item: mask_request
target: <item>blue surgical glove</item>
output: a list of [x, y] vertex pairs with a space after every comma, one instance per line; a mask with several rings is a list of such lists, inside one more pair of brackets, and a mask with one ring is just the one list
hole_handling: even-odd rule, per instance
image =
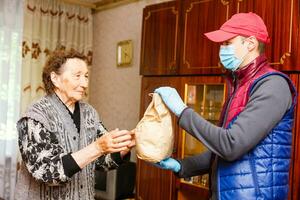
[[154, 92], [159, 94], [166, 105], [177, 117], [179, 117], [183, 110], [187, 107], [184, 103], [176, 90], [176, 89], [169, 87], [162, 87], [155, 89], [155, 91]]
[[176, 160], [172, 158], [167, 158], [159, 162], [154, 164], [156, 166], [162, 169], [169, 170], [171, 170], [176, 173], [180, 171], [181, 167], [180, 163]]

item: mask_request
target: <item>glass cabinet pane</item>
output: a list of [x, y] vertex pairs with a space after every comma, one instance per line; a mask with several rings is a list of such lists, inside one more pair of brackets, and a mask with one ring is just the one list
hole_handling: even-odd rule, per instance
[[[185, 102], [188, 106], [192, 108], [200, 115], [207, 120], [217, 125], [221, 112], [222, 106], [224, 102], [225, 86], [224, 84], [185, 84]], [[184, 131], [183, 132], [183, 148], [182, 157], [187, 157], [199, 154], [207, 150], [205, 146], [199, 141]], [[183, 181], [203, 187], [208, 187], [208, 182], [209, 178], [207, 173], [206, 175], [201, 175], [185, 179], [182, 179]]]

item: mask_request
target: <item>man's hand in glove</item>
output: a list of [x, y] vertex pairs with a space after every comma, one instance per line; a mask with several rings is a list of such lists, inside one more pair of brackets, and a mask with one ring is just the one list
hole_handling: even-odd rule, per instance
[[156, 166], [162, 169], [169, 170], [171, 170], [176, 173], [180, 171], [181, 167], [180, 163], [176, 160], [172, 158], [167, 158], [159, 162], [154, 164]]
[[176, 89], [169, 87], [162, 87], [155, 89], [155, 91], [154, 92], [159, 94], [161, 97], [163, 101], [170, 110], [178, 117], [180, 116], [183, 110], [187, 107], [184, 103], [176, 90]]

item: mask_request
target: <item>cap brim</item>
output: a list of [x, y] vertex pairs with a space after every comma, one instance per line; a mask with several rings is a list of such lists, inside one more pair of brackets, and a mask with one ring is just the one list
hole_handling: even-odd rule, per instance
[[233, 38], [238, 35], [238, 34], [226, 32], [221, 30], [217, 30], [215, 31], [209, 32], [204, 34], [208, 39], [214, 42], [223, 42]]

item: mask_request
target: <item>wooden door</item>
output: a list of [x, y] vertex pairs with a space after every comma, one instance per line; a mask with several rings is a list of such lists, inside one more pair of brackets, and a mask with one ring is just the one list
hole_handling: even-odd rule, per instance
[[182, 7], [182, 17], [183, 21], [182, 26], [182, 31], [181, 44], [182, 42], [180, 57], [180, 74], [220, 74], [223, 69], [219, 63], [219, 44], [211, 41], [207, 39], [204, 35], [204, 33], [212, 31], [219, 29], [224, 22], [225, 22], [232, 11], [231, 10], [230, 1], [210, 0], [184, 0]]
[[157, 4], [146, 7], [143, 12], [142, 39], [141, 50], [141, 54], [140, 75], [165, 75], [176, 74], [177, 70], [178, 63], [177, 58], [177, 54], [179, 31], [179, 10], [178, 1], [172, 1], [164, 3]]
[[[176, 185], [178, 185], [177, 193], [178, 197], [179, 200], [208, 200], [209, 198], [209, 191], [207, 185], [206, 187], [200, 186], [196, 184], [186, 182], [181, 179], [176, 179]], [[189, 77], [183, 77], [181, 80], [181, 88], [182, 88], [181, 92], [182, 96], [186, 95], [189, 96], [189, 95], [186, 90], [188, 85], [200, 85], [204, 84], [211, 85], [220, 84], [225, 84], [225, 80], [222, 76], [191, 76]], [[182, 158], [184, 154], [184, 146], [185, 141], [183, 131], [180, 127], [178, 137], [178, 158]], [[223, 95], [224, 101], [226, 94], [226, 89], [225, 85], [224, 86], [225, 90]], [[193, 95], [197, 96], [200, 94], [195, 94]], [[201, 116], [205, 118], [207, 117], [203, 116]]]
[[[300, 96], [298, 94], [297, 104], [295, 110], [295, 117], [293, 135], [293, 140], [292, 159], [290, 171], [290, 188], [289, 199], [292, 200], [296, 200], [300, 199], [300, 137], [299, 133], [300, 129], [300, 108], [299, 104], [300, 100]], [[300, 74], [291, 74], [289, 75], [293, 82], [295, 86], [298, 93], [299, 93], [300, 89]]]
[[257, 14], [262, 17], [267, 27], [268, 31], [271, 41], [266, 47], [266, 54], [274, 68], [278, 69], [282, 71], [300, 71], [300, 48], [299, 23], [299, 0], [234, 0], [234, 5], [236, 12], [253, 12]]
[[[137, 161], [137, 199], [142, 200], [167, 200], [176, 199], [175, 186], [175, 177], [171, 171], [163, 170], [153, 166], [150, 164], [139, 159]], [[140, 112], [142, 117], [151, 100], [150, 96], [148, 94], [153, 92], [155, 88], [162, 86], [170, 86], [176, 88], [180, 92], [180, 77], [143, 77], [142, 82], [141, 101], [141, 105]], [[173, 114], [173, 127], [175, 127], [174, 133], [175, 135], [173, 156], [177, 157], [176, 156], [177, 152], [176, 146], [177, 142], [177, 134], [178, 130], [175, 116]]]

